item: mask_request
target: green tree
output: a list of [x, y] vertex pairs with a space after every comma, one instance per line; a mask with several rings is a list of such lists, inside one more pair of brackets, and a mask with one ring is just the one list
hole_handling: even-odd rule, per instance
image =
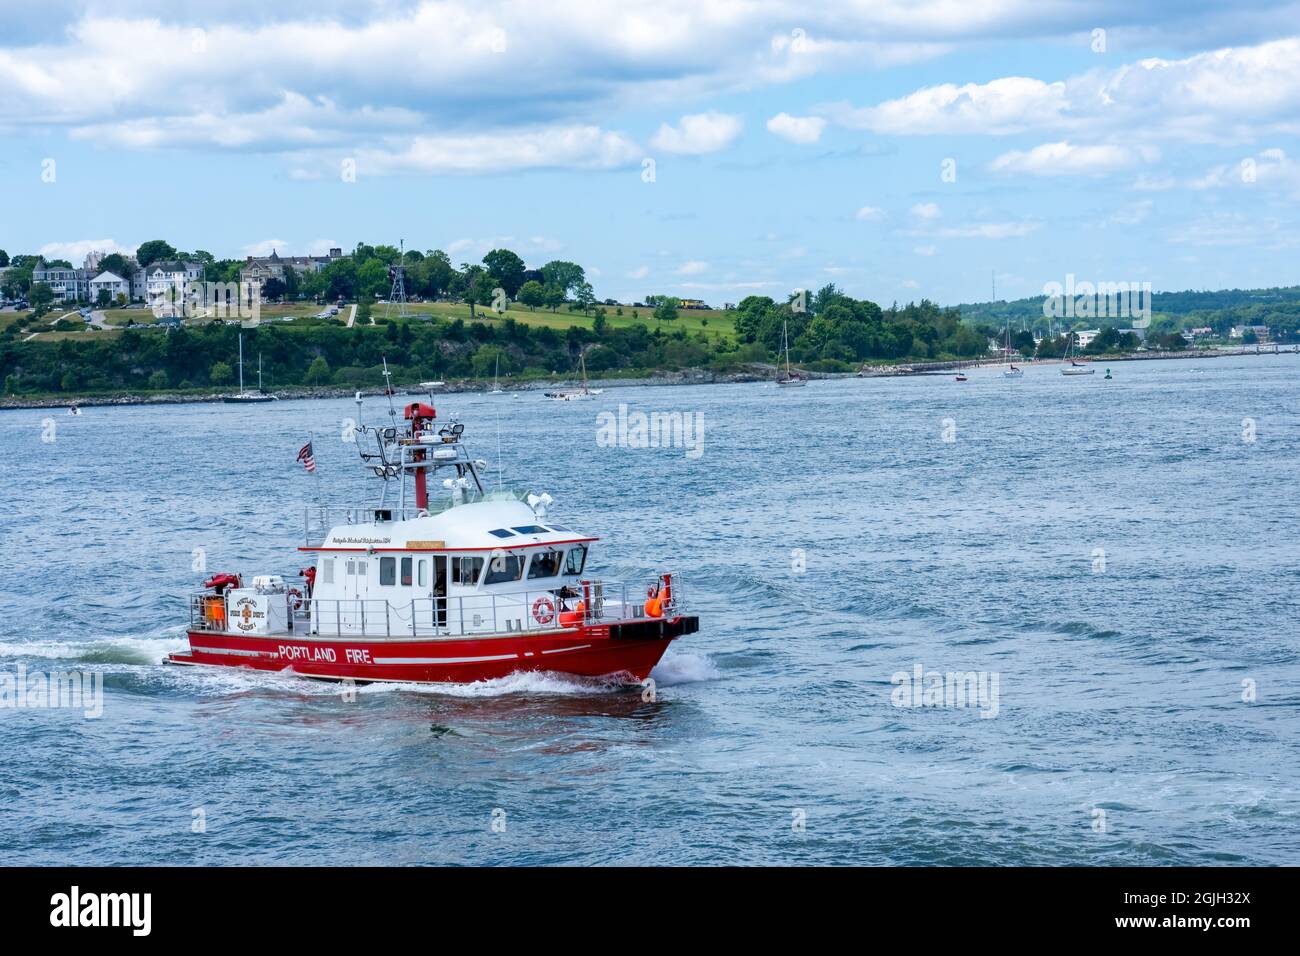
[[671, 322], [677, 320], [678, 316], [678, 312], [679, 300], [674, 297], [668, 296], [664, 296], [659, 299], [654, 311], [654, 317], [657, 322]]
[[525, 262], [511, 250], [501, 248], [492, 250], [484, 256], [482, 261], [488, 272], [495, 276], [506, 293], [511, 299], [515, 298], [524, 282]]
[[548, 284], [544, 286], [544, 299], [546, 307], [555, 312], [565, 301], [565, 293], [563, 289], [557, 285], [553, 284]]
[[582, 282], [577, 287], [575, 294], [575, 301], [585, 316], [596, 302], [595, 294], [591, 285], [586, 282]]
[[209, 379], [212, 384], [217, 386], [228, 384], [232, 382], [234, 377], [233, 371], [230, 365], [224, 361], [218, 360], [211, 368], [209, 375]]
[[10, 262], [8, 253], [4, 250], [0, 248], [0, 268], [5, 268], [9, 266]]
[[553, 285], [559, 288], [566, 298], [579, 285], [585, 281], [585, 274], [583, 268], [575, 263], [562, 260], [553, 260], [542, 267], [542, 272], [544, 284]]
[[323, 356], [318, 356], [313, 361], [307, 371], [303, 381], [310, 385], [320, 385], [327, 384], [330, 380], [331, 374], [329, 365]]
[[52, 288], [47, 283], [38, 282], [31, 285], [28, 295], [28, 300], [34, 311], [39, 314], [44, 312], [52, 303], [54, 297]]
[[168, 379], [167, 374], [163, 371], [159, 370], [152, 373], [148, 380], [149, 388], [155, 390], [161, 390], [168, 387]]
[[177, 250], [164, 240], [158, 239], [148, 241], [140, 245], [136, 252], [136, 260], [141, 267], [146, 267], [156, 261], [168, 260], [173, 259], [177, 256]]
[[532, 311], [546, 303], [545, 287], [535, 280], [529, 280], [519, 288], [517, 299]]

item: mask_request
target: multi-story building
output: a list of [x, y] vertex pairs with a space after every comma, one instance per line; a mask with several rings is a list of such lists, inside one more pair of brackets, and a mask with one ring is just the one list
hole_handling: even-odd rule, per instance
[[155, 261], [140, 271], [144, 278], [144, 301], [157, 315], [170, 314], [181, 309], [187, 284], [193, 282], [203, 282], [204, 268], [201, 262]]
[[248, 256], [240, 274], [241, 286], [250, 295], [254, 290], [260, 295], [263, 284], [272, 277], [283, 281], [286, 267], [291, 268], [298, 274], [320, 272], [331, 263], [343, 258], [342, 249], [336, 247], [329, 250], [328, 256], [292, 256], [280, 257], [274, 248], [270, 256], [262, 257]]
[[62, 266], [46, 266], [43, 262], [40, 268], [33, 269], [31, 284], [43, 283], [49, 286], [54, 294], [54, 301], [60, 303], [69, 303], [87, 299], [89, 295], [88, 280], [85, 270]]

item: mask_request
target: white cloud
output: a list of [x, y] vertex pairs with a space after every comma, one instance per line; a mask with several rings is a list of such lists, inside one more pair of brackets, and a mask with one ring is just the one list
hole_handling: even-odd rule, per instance
[[918, 255], [926, 257], [933, 257], [937, 251], [937, 247], [933, 245], [923, 245], [914, 247], [912, 251]]
[[1042, 223], [1038, 221], [1014, 221], [1010, 222], [992, 222], [978, 223], [942, 228], [937, 235], [945, 238], [965, 238], [996, 239], [1017, 238], [1029, 235], [1041, 228]]
[[798, 117], [782, 112], [767, 120], [766, 128], [772, 133], [790, 142], [800, 144], [812, 144], [819, 140], [826, 125], [826, 119], [816, 116]]
[[1123, 206], [1111, 215], [1110, 221], [1119, 225], [1131, 226], [1138, 225], [1147, 220], [1154, 206], [1153, 200], [1142, 200]]
[[886, 218], [886, 214], [884, 210], [880, 208], [871, 206], [863, 206], [858, 209], [855, 214], [855, 218], [861, 221], [874, 222], [878, 222], [882, 221]]
[[630, 279], [643, 279], [647, 277], [650, 271], [648, 267], [644, 265], [642, 265], [626, 273], [626, 277]]
[[136, 246], [124, 246], [111, 239], [83, 239], [48, 243], [38, 248], [38, 254], [48, 260], [64, 259], [79, 267], [89, 252], [118, 253], [130, 256], [134, 254]]
[[1300, 198], [1300, 162], [1289, 158], [1281, 148], [1269, 148], [1233, 163], [1220, 164], [1210, 169], [1203, 175], [1187, 183], [1190, 188], [1201, 190], [1229, 188], [1258, 188], [1264, 190], [1278, 189], [1293, 193]]
[[1102, 175], [1158, 160], [1160, 151], [1151, 147], [1133, 147], [1107, 144], [1093, 145], [1075, 145], [1065, 141], [1041, 144], [1028, 151], [1009, 151], [997, 157], [989, 166], [994, 172], [1043, 176]]
[[446, 243], [443, 248], [452, 258], [472, 261], [476, 261], [493, 249], [502, 248], [509, 248], [528, 258], [529, 253], [538, 258], [548, 255], [563, 248], [563, 243], [551, 237], [537, 236], [521, 238], [510, 235], [477, 238], [469, 237], [457, 238]]
[[890, 134], [1001, 135], [1048, 129], [1088, 132], [1095, 137], [1139, 133], [1148, 138], [1158, 135], [1189, 141], [1248, 141], [1263, 131], [1290, 133], [1300, 132], [1300, 36], [1248, 46], [1227, 48], [1176, 59], [1151, 58], [1109, 69], [1097, 69], [1053, 83], [1025, 76], [1002, 77], [986, 83], [942, 84], [864, 108], [835, 103], [823, 112], [842, 125]]
[[709, 263], [699, 260], [689, 260], [681, 265], [676, 272], [681, 275], [694, 275], [701, 274], [709, 270]]
[[942, 213], [939, 206], [935, 202], [918, 203], [910, 208], [911, 213], [918, 218], [924, 220], [931, 221], [940, 217]]
[[447, 173], [488, 173], [527, 169], [568, 168], [594, 170], [615, 168], [639, 162], [645, 151], [623, 133], [606, 131], [594, 126], [561, 126], [529, 130], [459, 135], [437, 135], [417, 136], [402, 146], [391, 148], [365, 148], [355, 153], [358, 178], [369, 175]]
[[244, 246], [241, 251], [243, 255], [258, 257], [270, 256], [274, 252], [283, 255], [290, 255], [289, 248], [289, 243], [282, 239], [266, 239]]
[[740, 118], [733, 115], [715, 112], [682, 116], [677, 127], [662, 124], [650, 143], [657, 149], [671, 153], [697, 155], [715, 152], [728, 147], [739, 135], [743, 126]]

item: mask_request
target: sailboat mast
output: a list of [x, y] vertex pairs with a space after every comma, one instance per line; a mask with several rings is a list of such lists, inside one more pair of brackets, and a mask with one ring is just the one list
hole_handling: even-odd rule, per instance
[[259, 393], [263, 391], [262, 370], [262, 355], [259, 350], [258, 380], [259, 382]]
[[244, 393], [244, 367], [242, 347], [242, 331], [239, 335], [239, 358], [238, 362], [239, 368], [239, 391], [241, 395]]

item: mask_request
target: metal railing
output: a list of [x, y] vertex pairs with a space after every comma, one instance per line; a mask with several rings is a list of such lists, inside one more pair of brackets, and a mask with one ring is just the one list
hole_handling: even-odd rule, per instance
[[349, 505], [328, 507], [324, 506], [308, 507], [304, 509], [304, 544], [309, 547], [320, 546], [335, 527], [412, 520], [420, 517], [436, 515], [461, 504], [492, 500], [526, 500], [527, 492], [495, 489], [484, 493], [463, 489], [456, 497], [431, 500], [425, 508], [391, 506], [384, 504]]
[[[443, 597], [416, 598], [403, 602], [386, 599], [336, 599], [299, 597], [290, 592], [267, 595], [274, 600], [283, 597], [287, 606], [288, 634], [377, 639], [407, 639], [417, 637], [454, 637], [551, 631], [585, 625], [653, 619], [646, 611], [647, 591], [660, 585], [662, 578], [642, 584], [588, 580], [565, 588], [538, 588], [515, 591], [480, 591]], [[190, 596], [190, 630], [198, 632], [228, 632], [231, 611], [227, 596], [208, 592]], [[670, 618], [682, 613], [685, 606], [679, 581], [673, 576], [669, 600], [663, 603], [658, 617]]]

